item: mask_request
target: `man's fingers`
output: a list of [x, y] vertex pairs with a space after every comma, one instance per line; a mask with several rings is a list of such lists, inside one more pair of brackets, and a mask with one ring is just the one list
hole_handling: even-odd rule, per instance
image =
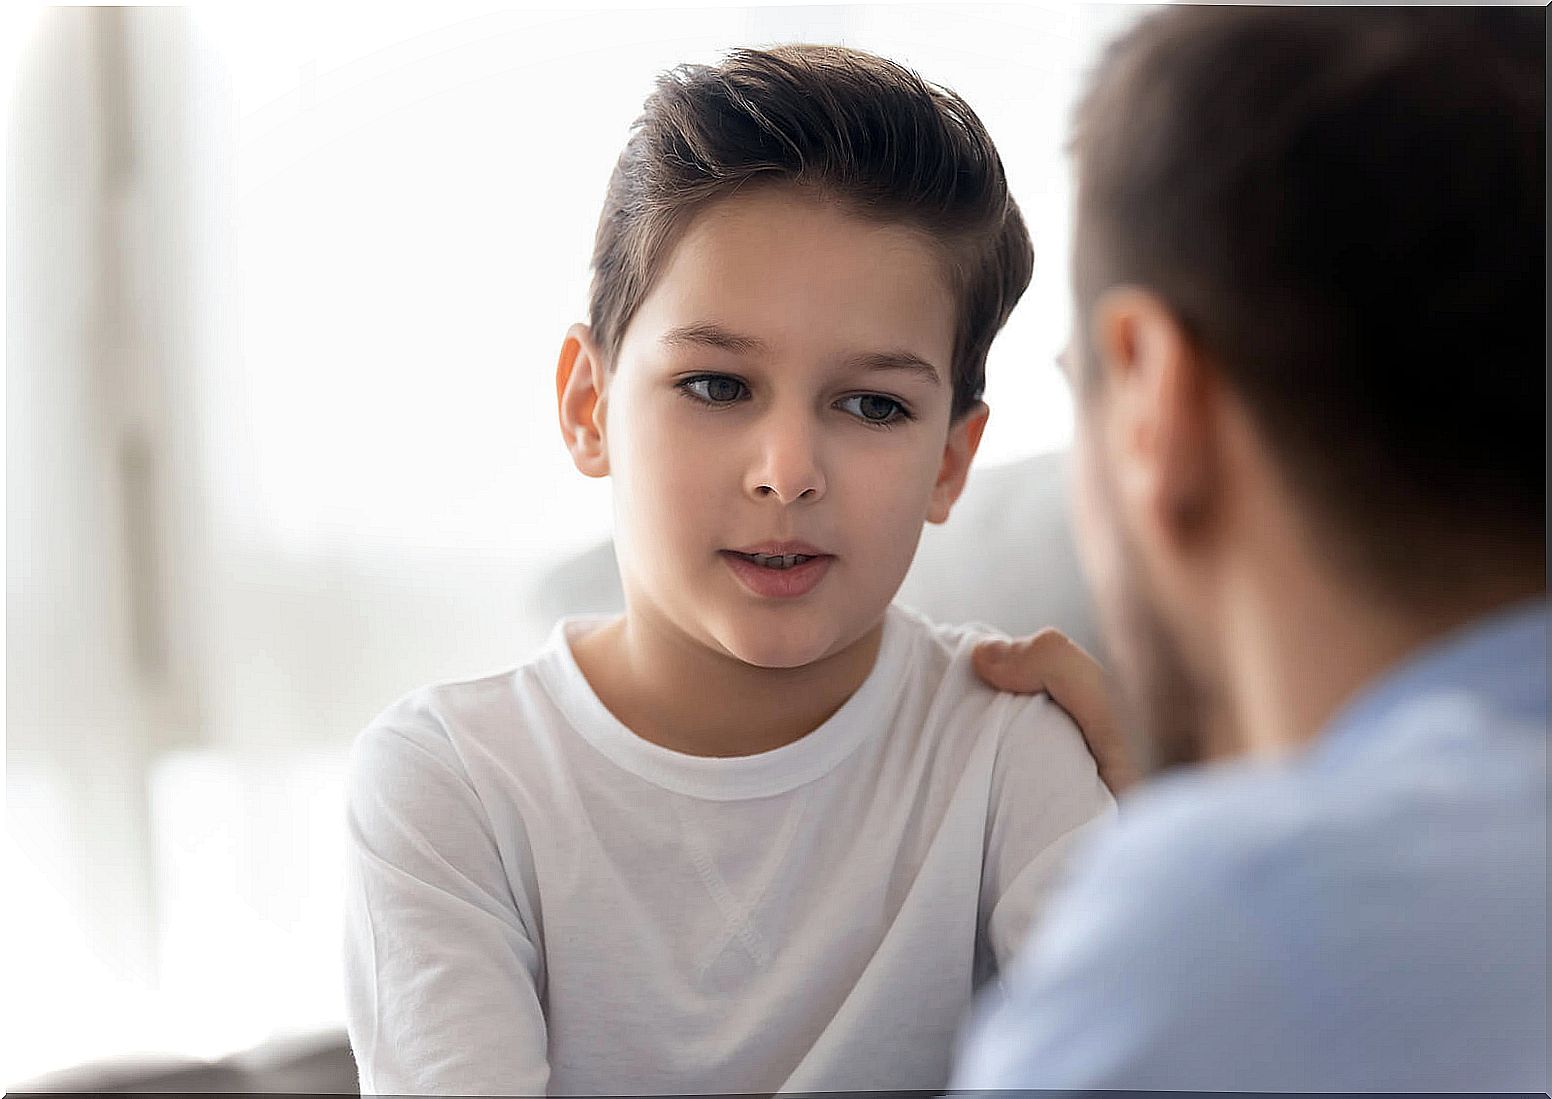
[[1046, 629], [1030, 637], [1009, 642], [996, 641], [981, 643], [972, 654], [973, 666], [982, 679], [997, 689], [1025, 695], [1043, 690], [1069, 714], [1081, 731], [1097, 762], [1102, 780], [1117, 795], [1136, 781], [1137, 774], [1128, 745], [1116, 723], [1103, 670], [1085, 650], [1059, 631]]
[[1044, 689], [1043, 681], [1037, 669], [1032, 670], [1027, 662], [1014, 659], [1011, 647], [1004, 642], [987, 642], [977, 646], [972, 655], [972, 663], [977, 674], [989, 685], [999, 690], [1021, 694], [1032, 694]]
[[1049, 689], [1050, 679], [1062, 675], [1067, 658], [1059, 651], [1062, 644], [1071, 644], [1062, 634], [1053, 630], [1044, 630], [1030, 637], [1014, 641], [987, 641], [977, 646], [972, 655], [973, 666], [982, 679], [995, 688], [1013, 693], [1030, 694]]

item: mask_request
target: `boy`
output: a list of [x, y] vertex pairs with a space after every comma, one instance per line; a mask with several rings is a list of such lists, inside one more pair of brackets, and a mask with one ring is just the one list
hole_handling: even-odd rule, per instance
[[563, 620], [540, 657], [505, 675], [418, 691], [383, 713], [355, 743], [350, 791], [349, 1026], [365, 1092], [568, 1094], [936, 1089], [946, 1085], [954, 1034], [977, 984], [1012, 956], [1077, 829], [1112, 805], [1079, 734], [1047, 698], [1001, 696], [975, 682], [968, 631], [938, 627], [891, 603], [926, 521], [944, 522], [962, 487], [988, 413], [980, 400], [986, 351], [1031, 276], [1030, 244], [986, 131], [963, 101], [885, 60], [842, 48], [737, 51], [718, 67], [688, 66], [664, 76], [633, 131], [610, 184], [596, 244], [590, 324], [567, 332], [556, 377], [561, 430], [580, 471], [614, 478], [615, 539], [627, 609], [622, 618]]

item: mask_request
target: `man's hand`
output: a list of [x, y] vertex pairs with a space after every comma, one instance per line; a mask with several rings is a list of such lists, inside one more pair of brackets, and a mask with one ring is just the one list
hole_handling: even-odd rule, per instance
[[1099, 776], [1117, 797], [1139, 779], [1128, 743], [1117, 725], [1102, 667], [1083, 648], [1055, 629], [1045, 629], [1031, 636], [1010, 642], [988, 641], [977, 646], [973, 654], [973, 666], [984, 681], [998, 689], [1024, 695], [1044, 691], [1071, 716], [1080, 729], [1098, 765]]

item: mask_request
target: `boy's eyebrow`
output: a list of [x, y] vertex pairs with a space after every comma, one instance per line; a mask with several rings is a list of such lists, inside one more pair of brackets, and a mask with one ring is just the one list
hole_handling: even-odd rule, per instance
[[[735, 333], [715, 324], [694, 324], [672, 328], [661, 337], [662, 345], [670, 347], [693, 346], [709, 347], [741, 355], [757, 355], [769, 352], [769, 345], [759, 338]], [[942, 379], [938, 370], [931, 362], [909, 351], [893, 350], [860, 354], [845, 361], [845, 367], [852, 371], [881, 370], [904, 370], [918, 375], [935, 385], [941, 384]]]
[[683, 346], [699, 346], [710, 347], [742, 355], [759, 354], [769, 350], [765, 342], [755, 337], [737, 334], [714, 324], [695, 324], [673, 328], [663, 335], [661, 341], [664, 346], [674, 347]]
[[876, 352], [857, 356], [847, 361], [847, 367], [853, 370], [904, 370], [915, 374], [935, 385], [943, 384], [938, 370], [931, 362], [909, 351], [897, 350], [896, 351]]

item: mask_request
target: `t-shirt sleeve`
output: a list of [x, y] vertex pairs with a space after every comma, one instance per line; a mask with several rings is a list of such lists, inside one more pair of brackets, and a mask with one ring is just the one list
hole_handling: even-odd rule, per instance
[[388, 713], [359, 736], [352, 748], [347, 789], [346, 998], [347, 1026], [364, 1094], [544, 1094], [548, 1083], [546, 1024], [541, 1006], [541, 962], [530, 927], [526, 926], [485, 809], [444, 730], [425, 712]]
[[1008, 700], [1013, 712], [1003, 729], [992, 771], [981, 892], [981, 927], [999, 972], [1005, 971], [1022, 946], [1071, 853], [1099, 823], [1112, 817], [1116, 806], [1076, 725], [1047, 695], [1039, 694]]

